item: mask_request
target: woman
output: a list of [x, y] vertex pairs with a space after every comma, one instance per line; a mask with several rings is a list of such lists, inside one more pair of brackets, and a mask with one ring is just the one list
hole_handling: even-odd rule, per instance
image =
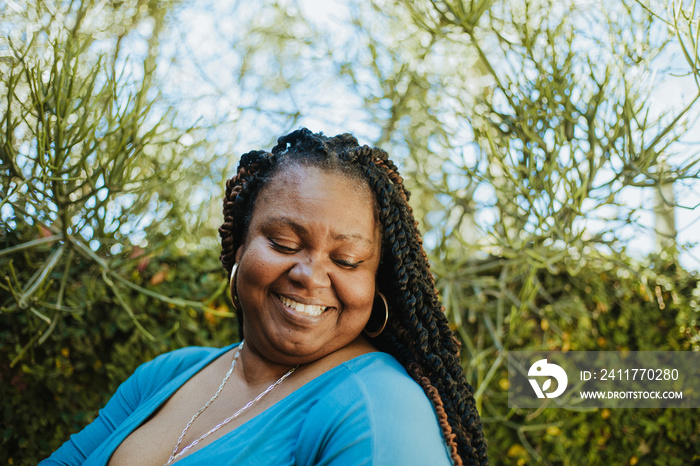
[[394, 465], [487, 464], [486, 446], [470, 386], [466, 383], [459, 361], [459, 346], [442, 311], [401, 177], [385, 152], [360, 145], [349, 133], [330, 138], [302, 129], [281, 138], [271, 153], [256, 150], [242, 156], [237, 174], [226, 185], [221, 261], [231, 277], [231, 296], [238, 313], [241, 344], [220, 349], [188, 348], [165, 354], [142, 366], [122, 385], [95, 422], [67, 442], [43, 464], [273, 464]]

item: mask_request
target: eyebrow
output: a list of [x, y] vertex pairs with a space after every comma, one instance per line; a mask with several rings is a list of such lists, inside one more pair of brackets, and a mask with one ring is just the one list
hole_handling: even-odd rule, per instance
[[[309, 233], [307, 228], [290, 217], [284, 216], [271, 217], [262, 223], [264, 227], [282, 225], [291, 227], [297, 234], [306, 235]], [[338, 233], [331, 236], [332, 239], [338, 241], [357, 241], [371, 247], [375, 246], [374, 245], [373, 241], [359, 233]]]

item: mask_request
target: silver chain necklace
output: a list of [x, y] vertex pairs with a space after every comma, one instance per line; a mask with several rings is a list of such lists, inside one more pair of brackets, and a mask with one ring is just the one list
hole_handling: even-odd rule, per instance
[[198, 444], [207, 437], [220, 429], [235, 419], [241, 414], [261, 399], [281, 383], [295, 371], [299, 366], [292, 367], [291, 369], [252, 400], [233, 414], [178, 452], [178, 449], [192, 424], [212, 403], [220, 394], [231, 375], [244, 344], [244, 339], [236, 350], [231, 366], [223, 380], [217, 391], [207, 403], [194, 414], [183, 430], [176, 444], [173, 449], [172, 453], [165, 466], [170, 464], [180, 457], [186, 452]]

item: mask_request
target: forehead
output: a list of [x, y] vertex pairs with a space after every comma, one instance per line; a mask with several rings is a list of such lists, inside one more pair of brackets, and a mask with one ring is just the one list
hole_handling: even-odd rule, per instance
[[379, 231], [379, 225], [375, 199], [366, 181], [352, 177], [337, 171], [319, 168], [314, 166], [297, 165], [284, 166], [269, 180], [261, 190], [255, 203], [251, 220], [251, 225], [258, 222], [263, 218], [300, 216], [309, 221], [332, 223], [338, 228], [348, 228], [354, 230]]

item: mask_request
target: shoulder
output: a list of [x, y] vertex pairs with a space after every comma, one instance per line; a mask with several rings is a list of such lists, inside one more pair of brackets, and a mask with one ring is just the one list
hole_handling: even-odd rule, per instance
[[376, 352], [354, 359], [343, 364], [350, 374], [346, 383], [336, 389], [344, 392], [342, 398], [364, 405], [369, 415], [374, 418], [375, 428], [378, 436], [387, 435], [404, 435], [408, 438], [418, 435], [423, 435], [429, 431], [437, 434], [437, 438], [442, 442], [442, 435], [433, 405], [420, 385], [408, 374], [403, 366], [392, 356], [386, 353]]
[[343, 369], [348, 373], [346, 383], [339, 385], [335, 390], [354, 394], [350, 399], [360, 400], [374, 411], [384, 412], [391, 408], [412, 408], [408, 410], [402, 409], [396, 409], [398, 416], [402, 413], [410, 417], [421, 416], [436, 417], [431, 403], [420, 386], [410, 377], [403, 366], [392, 356], [386, 353], [374, 352], [353, 359], [342, 364]]
[[173, 368], [187, 368], [214, 354], [221, 352], [227, 349], [207, 347], [191, 346], [164, 353], [159, 355], [150, 361], [144, 363], [139, 367], [150, 370], [159, 370]]
[[[340, 380], [325, 393], [309, 414], [308, 422], [325, 431], [313, 433], [326, 439], [322, 457], [339, 452], [353, 451], [356, 456], [352, 457], [353, 464], [366, 464], [381, 465], [398, 464], [417, 465], [422, 464], [447, 465], [451, 462], [433, 406], [421, 387], [409, 376], [401, 364], [392, 356], [385, 353], [375, 352], [358, 357], [344, 363], [335, 369]], [[327, 464], [343, 464], [330, 460]], [[350, 460], [346, 456], [343, 461]]]
[[231, 347], [221, 348], [201, 347], [193, 346], [179, 349], [159, 355], [153, 359], [140, 365], [131, 377], [133, 383], [141, 394], [145, 395], [158, 389], [166, 383], [191, 368], [201, 363], [227, 351]]

